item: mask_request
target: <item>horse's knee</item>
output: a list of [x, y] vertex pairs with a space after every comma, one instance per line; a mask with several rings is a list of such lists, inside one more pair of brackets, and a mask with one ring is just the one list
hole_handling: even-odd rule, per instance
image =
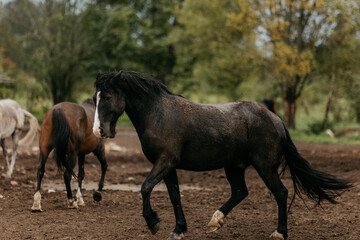
[[65, 170], [64, 173], [64, 179], [70, 181], [71, 179], [71, 173], [67, 170]]
[[248, 195], [248, 189], [247, 188], [242, 190], [239, 192], [239, 198], [241, 198], [241, 200], [247, 197]]
[[145, 182], [142, 184], [141, 191], [142, 196], [146, 196], [149, 195], [153, 188], [153, 186], [147, 182]]
[[237, 190], [232, 193], [232, 198], [237, 202], [235, 203], [239, 203], [248, 196], [248, 190], [246, 189], [239, 189]]

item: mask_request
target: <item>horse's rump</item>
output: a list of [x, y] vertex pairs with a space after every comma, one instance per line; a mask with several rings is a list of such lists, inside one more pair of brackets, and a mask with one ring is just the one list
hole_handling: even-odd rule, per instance
[[71, 131], [69, 123], [62, 108], [55, 108], [52, 112], [52, 138], [53, 136], [55, 158], [58, 168], [61, 169], [64, 167], [71, 173], [72, 173], [72, 168], [68, 162], [66, 158], [66, 154], [68, 151], [68, 147], [70, 139]]

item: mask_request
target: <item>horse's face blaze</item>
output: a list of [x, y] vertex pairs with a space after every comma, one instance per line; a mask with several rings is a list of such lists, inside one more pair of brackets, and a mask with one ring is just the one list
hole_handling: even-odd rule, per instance
[[118, 119], [123, 113], [125, 109], [125, 100], [124, 95], [122, 92], [110, 90], [97, 90], [93, 98], [96, 105], [96, 110], [94, 124], [94, 134], [99, 137], [106, 138], [114, 138], [116, 133], [115, 129], [116, 127], [116, 123]]

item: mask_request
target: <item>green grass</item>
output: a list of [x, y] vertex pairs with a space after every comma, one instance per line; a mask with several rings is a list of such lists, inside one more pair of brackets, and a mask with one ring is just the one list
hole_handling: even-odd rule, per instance
[[340, 132], [347, 129], [354, 129], [357, 131], [349, 132], [340, 137], [333, 138], [328, 135], [324, 131], [319, 134], [315, 134], [311, 132], [309, 127], [298, 128], [294, 130], [290, 129], [289, 130], [291, 136], [294, 140], [298, 141], [316, 143], [340, 144], [343, 145], [360, 145], [360, 124], [351, 122], [342, 122], [338, 123], [334, 123], [331, 129], [335, 136]]
[[310, 134], [310, 133], [299, 130], [289, 130], [291, 136], [293, 140], [304, 142], [319, 143], [335, 144], [348, 145], [360, 145], [360, 137], [358, 136], [346, 135], [340, 138], [333, 138], [328, 135], [324, 133], [318, 134], [320, 135]]
[[132, 122], [131, 121], [126, 113], [124, 113], [119, 119], [117, 123], [117, 126], [132, 126]]

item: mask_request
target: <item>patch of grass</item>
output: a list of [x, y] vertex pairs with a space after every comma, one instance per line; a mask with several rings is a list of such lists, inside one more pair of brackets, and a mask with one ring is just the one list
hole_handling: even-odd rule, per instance
[[[295, 130], [289, 129], [290, 134], [293, 140], [304, 142], [319, 143], [335, 144], [346, 145], [360, 145], [360, 135], [355, 133], [351, 134], [351, 133], [345, 135], [339, 138], [333, 138], [328, 135], [324, 132], [323, 132], [319, 134], [314, 134], [309, 131], [299, 130]], [[358, 126], [359, 128], [360, 130], [360, 126]]]
[[124, 113], [119, 119], [117, 123], [117, 126], [132, 126], [132, 122], [131, 121], [126, 113]]

